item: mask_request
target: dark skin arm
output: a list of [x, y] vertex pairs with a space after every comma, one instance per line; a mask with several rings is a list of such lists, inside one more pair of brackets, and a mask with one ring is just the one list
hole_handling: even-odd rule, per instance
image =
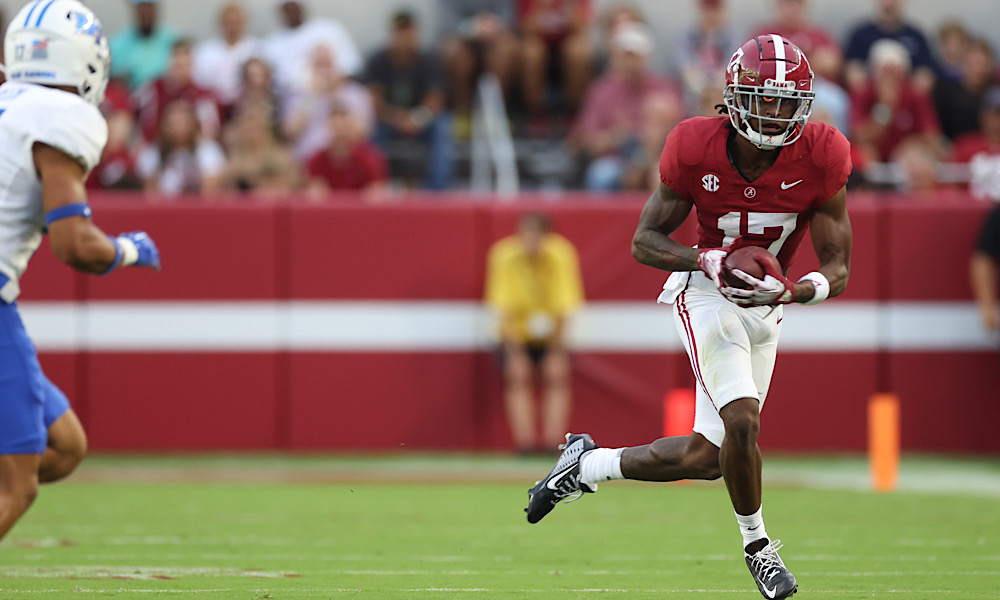
[[669, 236], [684, 223], [693, 205], [682, 197], [675, 191], [661, 183], [657, 191], [652, 194], [644, 206], [640, 216], [640, 220], [632, 241], [632, 255], [639, 263], [667, 271], [688, 271], [699, 270], [698, 257], [698, 250], [678, 243]]
[[[852, 228], [846, 208], [846, 187], [842, 187], [834, 196], [820, 207], [813, 216], [810, 226], [814, 249], [820, 263], [818, 271], [826, 277], [830, 284], [829, 297], [834, 297], [844, 292], [848, 281], [850, 269], [850, 260], [853, 238]], [[793, 301], [802, 302], [812, 299], [814, 292], [813, 285], [809, 282], [796, 283]]]
[[[103, 273], [114, 261], [116, 254], [115, 246], [101, 230], [89, 218], [82, 216], [72, 216], [55, 221], [48, 228], [51, 248], [56, 257], [62, 262], [75, 269], [90, 273]], [[78, 161], [61, 151], [41, 143], [34, 143], [32, 150], [34, 164], [42, 185], [43, 206], [46, 213], [59, 207], [73, 203], [86, 203], [87, 199], [84, 184], [84, 170]]]
[[993, 331], [1000, 328], [1000, 307], [997, 303], [997, 282], [1000, 278], [1000, 267], [988, 253], [981, 251], [976, 251], [970, 260], [970, 281], [975, 299], [981, 315], [982, 321], [987, 330]]

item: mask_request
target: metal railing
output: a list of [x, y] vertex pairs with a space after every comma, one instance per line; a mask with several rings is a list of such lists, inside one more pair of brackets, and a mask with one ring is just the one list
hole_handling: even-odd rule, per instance
[[479, 77], [473, 113], [473, 122], [471, 142], [472, 159], [471, 164], [471, 187], [474, 192], [495, 192], [502, 198], [513, 198], [519, 189], [519, 179], [516, 155], [501, 87], [495, 75], [487, 73]]

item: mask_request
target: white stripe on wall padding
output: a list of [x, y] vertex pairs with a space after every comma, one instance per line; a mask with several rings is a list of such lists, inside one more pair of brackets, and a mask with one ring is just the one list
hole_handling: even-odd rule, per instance
[[[200, 352], [227, 351], [414, 351], [421, 352], [485, 350], [493, 346], [493, 318], [480, 303], [469, 301], [295, 301], [144, 302], [24, 302], [18, 304], [29, 332], [40, 351], [137, 351]], [[976, 307], [970, 302], [897, 302], [885, 304], [843, 301], [808, 307], [785, 307], [781, 349], [804, 352], [871, 351], [882, 348], [898, 351], [979, 351], [997, 349], [997, 343], [981, 327]], [[570, 343], [576, 350], [624, 353], [682, 350], [672, 319], [671, 307], [650, 302], [589, 302], [570, 323]]]

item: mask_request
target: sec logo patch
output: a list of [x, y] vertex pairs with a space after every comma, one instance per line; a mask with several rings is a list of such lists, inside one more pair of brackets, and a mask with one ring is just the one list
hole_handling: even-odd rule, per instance
[[715, 192], [719, 190], [719, 185], [720, 181], [718, 176], [713, 173], [708, 173], [703, 176], [701, 180], [703, 185], [704, 189], [709, 192]]

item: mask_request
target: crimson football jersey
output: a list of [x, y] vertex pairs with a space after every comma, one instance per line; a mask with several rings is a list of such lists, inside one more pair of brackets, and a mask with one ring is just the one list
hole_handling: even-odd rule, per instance
[[730, 162], [726, 147], [728, 137], [733, 131], [727, 116], [689, 118], [677, 125], [667, 137], [660, 162], [660, 176], [663, 183], [695, 206], [698, 220], [698, 246], [702, 248], [723, 247], [742, 234], [745, 244], [764, 247], [777, 257], [784, 269], [788, 269], [815, 210], [844, 186], [852, 169], [849, 143], [839, 131], [829, 125], [811, 122], [806, 124], [802, 136], [795, 143], [773, 151], [780, 152], [774, 164], [755, 181], [747, 181]]

